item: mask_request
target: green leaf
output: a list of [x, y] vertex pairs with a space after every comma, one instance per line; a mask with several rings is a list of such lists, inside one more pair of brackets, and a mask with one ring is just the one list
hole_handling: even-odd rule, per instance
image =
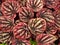
[[37, 45], [37, 42], [32, 40], [31, 38], [30, 41], [31, 45]]
[[1, 43], [3, 44], [0, 44], [1, 45], [8, 45], [5, 43]]

